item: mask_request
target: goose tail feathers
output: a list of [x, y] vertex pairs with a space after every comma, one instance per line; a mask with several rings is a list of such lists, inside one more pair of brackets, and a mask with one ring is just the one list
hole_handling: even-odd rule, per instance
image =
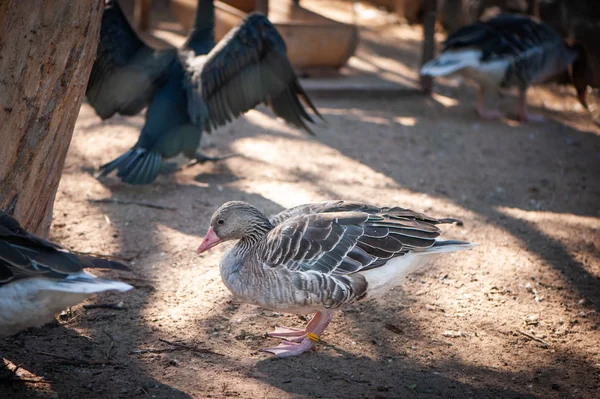
[[434, 245], [430, 247], [420, 251], [415, 251], [416, 254], [427, 255], [449, 252], [453, 252], [465, 250], [469, 250], [474, 248], [479, 244], [464, 241], [452, 240], [446, 240], [442, 241], [436, 241]]
[[461, 50], [459, 51], [448, 51], [443, 53], [438, 57], [424, 64], [420, 71], [421, 75], [428, 76], [443, 76], [451, 74], [467, 67], [474, 67], [479, 65], [479, 60], [481, 56], [481, 52], [476, 50]]

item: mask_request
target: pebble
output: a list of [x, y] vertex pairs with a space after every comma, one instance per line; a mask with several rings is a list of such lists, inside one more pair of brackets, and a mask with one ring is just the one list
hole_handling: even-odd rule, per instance
[[442, 333], [443, 336], [453, 338], [457, 338], [463, 336], [462, 332], [459, 330], [457, 331], [447, 330]]

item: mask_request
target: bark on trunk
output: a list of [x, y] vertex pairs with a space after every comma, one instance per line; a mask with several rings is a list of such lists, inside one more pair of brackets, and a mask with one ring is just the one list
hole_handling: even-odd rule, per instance
[[96, 52], [104, 0], [0, 0], [0, 209], [4, 209], [15, 216], [25, 228], [34, 233], [45, 237], [48, 233], [56, 190], [63, 170], [64, 162]]

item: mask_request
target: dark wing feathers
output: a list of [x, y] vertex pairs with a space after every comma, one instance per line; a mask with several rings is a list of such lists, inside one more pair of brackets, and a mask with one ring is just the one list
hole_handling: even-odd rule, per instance
[[286, 210], [272, 217], [271, 221], [275, 226], [257, 252], [265, 264], [272, 267], [284, 267], [291, 270], [312, 270], [334, 275], [344, 275], [381, 266], [390, 258], [403, 255], [412, 249], [423, 249], [431, 247], [440, 233], [436, 224], [454, 222], [454, 219], [437, 219], [403, 208], [380, 208], [356, 202], [342, 201], [308, 204]]
[[537, 47], [551, 46], [562, 42], [560, 35], [547, 24], [539, 23], [528, 17], [508, 14], [504, 14], [489, 20], [462, 27], [448, 37], [444, 45], [444, 50], [471, 47], [481, 49], [483, 62], [496, 57], [521, 57], [530, 49]]
[[29, 259], [26, 257], [19, 251], [6, 242], [0, 240], [0, 261], [5, 263], [9, 263], [16, 266], [21, 268], [28, 267], [31, 263]]
[[338, 267], [337, 269], [340, 274], [350, 274], [360, 270], [363, 268], [363, 264], [355, 260], [347, 255], [348, 256], [344, 257], [341, 263]]
[[[204, 128], [209, 131], [223, 125], [259, 104], [264, 103], [270, 106], [276, 115], [293, 124], [310, 132], [304, 121], [313, 121], [304, 108], [300, 99], [318, 115], [320, 115], [302, 88], [287, 56], [285, 43], [276, 29], [266, 17], [260, 14], [250, 14], [241, 25], [228, 33], [209, 54], [205, 62], [188, 62], [187, 68], [188, 72], [186, 88], [188, 92], [188, 99], [191, 119], [195, 124], [205, 123]], [[208, 109], [208, 118], [204, 121], [206, 114], [205, 105]]]
[[386, 252], [392, 254], [402, 251], [403, 247], [403, 243], [398, 239], [394, 238], [393, 234], [389, 234], [382, 238], [378, 238], [368, 237], [363, 235], [359, 240], [359, 243], [361, 243], [371, 247], [372, 248], [376, 248]]
[[57, 249], [62, 247], [31, 234], [24, 230], [16, 220], [6, 213], [0, 210], [0, 240], [11, 238], [11, 241], [18, 243], [30, 242], [40, 246]]
[[359, 202], [338, 200], [336, 201], [329, 201], [317, 203], [313, 203], [305, 204], [290, 208], [270, 217], [270, 223], [275, 226], [283, 222], [292, 217], [310, 214], [338, 212], [366, 212], [372, 214], [374, 214], [390, 208], [381, 208]]
[[[404, 228], [420, 226], [421, 229], [428, 228], [434, 232], [438, 231], [434, 224], [446, 223], [461, 222], [455, 219], [438, 219], [430, 217], [424, 214], [400, 207], [376, 207], [376, 206], [354, 201], [336, 200], [338, 201], [330, 201], [305, 204], [290, 208], [270, 217], [270, 221], [272, 225], [278, 225], [290, 218], [297, 216], [320, 213], [349, 212], [364, 212], [370, 214], [370, 226], [381, 226], [386, 227], [395, 226], [393, 219], [399, 219], [404, 221]], [[428, 226], [417, 223], [412, 223], [409, 221], [429, 222], [432, 226]], [[387, 222], [392, 220], [391, 224]]]
[[385, 236], [389, 233], [389, 229], [385, 226], [368, 225], [364, 227], [364, 231], [363, 233], [365, 237], [382, 238], [387, 237]]
[[143, 43], [129, 24], [117, 1], [107, 0], [102, 18], [99, 43], [97, 49], [96, 59], [93, 65], [86, 91], [87, 99], [102, 119], [106, 119], [118, 112], [123, 115], [134, 115], [140, 112], [147, 104], [152, 97], [157, 88], [166, 82], [168, 67], [176, 58], [176, 49], [156, 50]]
[[348, 258], [355, 261], [359, 263], [361, 268], [365, 265], [366, 265], [370, 264], [373, 260], [372, 256], [366, 251], [359, 246], [354, 246], [347, 254], [347, 258]]
[[81, 272], [83, 268], [106, 268], [128, 270], [126, 266], [118, 262], [68, 252], [58, 246], [25, 231], [16, 220], [0, 210], [0, 284], [9, 282], [15, 279], [39, 276], [63, 278], [69, 275]]

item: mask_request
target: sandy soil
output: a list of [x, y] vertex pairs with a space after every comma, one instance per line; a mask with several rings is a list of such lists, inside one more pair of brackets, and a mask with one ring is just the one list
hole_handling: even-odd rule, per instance
[[[1, 398], [98, 398], [103, 397], [208, 398], [236, 397], [247, 398], [600, 398], [600, 131], [577, 104], [571, 89], [550, 85], [530, 92], [531, 108], [549, 118], [546, 123], [523, 125], [510, 119], [482, 123], [472, 110], [473, 89], [455, 80], [438, 83], [433, 99], [409, 94], [397, 97], [314, 98], [328, 124], [317, 126], [315, 139], [277, 121], [262, 107], [203, 140], [209, 153], [239, 152], [241, 156], [216, 164], [199, 165], [160, 177], [152, 186], [128, 187], [112, 177], [99, 181], [92, 176], [97, 167], [128, 149], [137, 139], [144, 116], [101, 121], [87, 104], [82, 107], [55, 205], [51, 238], [72, 249], [112, 255], [131, 263], [132, 273], [105, 273], [132, 283], [137, 288], [126, 295], [109, 294], [87, 300], [86, 304], [123, 302], [123, 310], [74, 308], [47, 327], [29, 330], [0, 343], [0, 351], [10, 370], [19, 365], [18, 375], [27, 380], [47, 379], [47, 383], [15, 383], [0, 385]], [[464, 227], [447, 226], [446, 236], [481, 243], [474, 251], [441, 257], [378, 302], [369, 302], [338, 312], [317, 351], [292, 359], [275, 359], [257, 349], [278, 343], [263, 334], [277, 324], [301, 326], [306, 320], [236, 302], [220, 281], [218, 264], [227, 244], [199, 257], [195, 253], [213, 211], [226, 200], [248, 200], [269, 214], [299, 203], [340, 198], [407, 207], [439, 217], [451, 216], [464, 220]], [[418, 31], [411, 28], [383, 27], [365, 32], [360, 54], [382, 51], [409, 68], [418, 58]], [[515, 112], [516, 98], [512, 93], [492, 101], [508, 112]], [[151, 208], [138, 203], [156, 204], [164, 209]], [[415, 81], [416, 75], [404, 74], [404, 79]], [[109, 197], [122, 203], [102, 203]]]

